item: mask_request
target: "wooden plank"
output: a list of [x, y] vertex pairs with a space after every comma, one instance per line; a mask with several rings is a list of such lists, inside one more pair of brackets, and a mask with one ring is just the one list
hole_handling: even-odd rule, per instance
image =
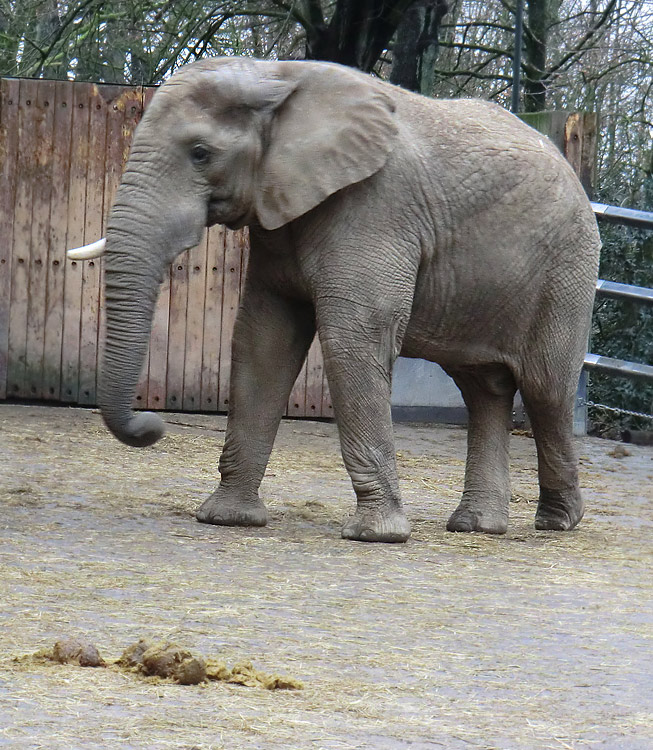
[[542, 134], [546, 135], [558, 148], [562, 152], [564, 152], [564, 133], [569, 114], [567, 111], [544, 111], [535, 113], [520, 113], [518, 117]]
[[32, 222], [32, 176], [36, 166], [37, 133], [34, 127], [33, 112], [36, 108], [36, 102], [38, 82], [33, 80], [22, 80], [20, 87], [18, 122], [18, 166], [14, 218], [14, 237], [9, 325], [8, 356], [8, 382], [10, 394], [19, 397], [28, 397], [30, 392], [27, 382], [27, 337], [29, 298], [29, 272], [31, 260]]
[[596, 184], [597, 156], [598, 134], [599, 125], [597, 113], [585, 112], [583, 115], [583, 134], [581, 160], [579, 175], [581, 183], [590, 197], [594, 196], [594, 191]]
[[[71, 138], [68, 202], [68, 225], [67, 244], [68, 248], [80, 246], [85, 243], [85, 231], [86, 189], [89, 140], [89, 97], [92, 84], [76, 83], [73, 87], [73, 104]], [[65, 264], [62, 352], [61, 385], [61, 401], [66, 402], [77, 403], [79, 394], [80, 331], [81, 321], [82, 281], [82, 261], [70, 261]]]
[[186, 330], [184, 368], [184, 382], [182, 407], [184, 411], [199, 411], [201, 407], [201, 387], [204, 321], [205, 312], [206, 270], [207, 251], [206, 238], [204, 235], [199, 245], [189, 251], [187, 323]]
[[0, 153], [2, 157], [0, 165], [0, 183], [3, 187], [0, 191], [0, 375], [0, 398], [4, 399], [8, 396], [7, 387], [9, 348], [9, 335], [14, 229], [14, 211], [15, 207], [19, 141], [18, 132], [20, 89], [20, 81], [10, 79], [0, 79]]
[[547, 111], [535, 113], [523, 113], [519, 115], [522, 120], [540, 132], [548, 136], [565, 156], [575, 170], [587, 192], [591, 194], [595, 176], [597, 125], [597, 116], [592, 113], [571, 113], [567, 111]]
[[185, 251], [172, 263], [171, 270], [169, 322], [166, 392], [166, 408], [170, 410], [181, 410], [183, 401], [186, 323], [188, 296], [188, 276], [189, 252]]
[[313, 341], [308, 353], [307, 360], [307, 374], [306, 391], [305, 412], [304, 416], [311, 418], [322, 417], [323, 380], [324, 382], [324, 368], [321, 349], [317, 335]]
[[167, 371], [169, 328], [171, 278], [168, 272], [162, 285], [159, 297], [153, 318], [152, 332], [150, 338], [147, 401], [147, 408], [152, 409], [164, 409], [166, 405]]
[[140, 88], [111, 87], [100, 88], [100, 93], [107, 99], [106, 110], [106, 137], [104, 179], [104, 196], [102, 234], [106, 234], [106, 225], [121, 178], [123, 172], [131, 142], [135, 119], [132, 115], [128, 116], [127, 111], [132, 106], [140, 107]]
[[240, 299], [241, 275], [243, 256], [243, 247], [247, 241], [243, 230], [226, 232], [225, 239], [224, 274], [223, 284], [222, 317], [220, 353], [219, 411], [228, 411], [231, 367], [231, 344], [236, 317]]
[[[142, 93], [140, 88], [108, 87], [103, 87], [100, 91], [107, 99], [106, 132], [106, 150], [104, 180], [104, 209], [103, 234], [106, 230], [106, 225], [128, 156], [133, 136], [133, 132], [140, 117]], [[104, 90], [109, 89], [110, 93]]]
[[72, 106], [73, 100], [72, 83], [67, 81], [54, 82], [54, 99], [52, 103], [54, 110], [52, 162], [52, 174], [56, 176], [52, 181], [52, 189], [50, 201], [50, 218], [47, 272], [47, 302], [44, 329], [43, 380], [42, 397], [46, 399], [59, 400], [61, 395], [61, 365], [64, 299], [64, 278], [66, 261], [68, 214], [68, 200]]
[[[89, 130], [85, 217], [84, 224], [84, 242], [88, 244], [101, 238], [102, 232], [105, 174], [107, 106], [96, 85], [92, 85], [88, 91]], [[78, 403], [86, 405], [97, 404], [96, 383], [100, 295], [100, 261], [90, 260], [82, 263], [82, 273], [79, 382]]]
[[32, 202], [31, 247], [26, 353], [26, 384], [30, 398], [42, 398], [44, 385], [44, 356], [49, 237], [50, 231], [50, 203], [54, 176], [52, 170], [53, 129], [54, 119], [54, 83], [50, 81], [40, 81], [37, 87], [35, 99], [32, 103], [32, 129], [36, 138], [36, 151], [34, 155], [34, 170], [32, 176]]
[[583, 135], [582, 124], [582, 116], [578, 113], [573, 113], [568, 116], [565, 124], [564, 135], [564, 146], [563, 148], [564, 154], [576, 173], [579, 174], [581, 166], [582, 142]]
[[305, 416], [306, 408], [307, 365], [307, 361], [305, 359], [301, 370], [294, 384], [289, 397], [286, 410], [286, 415], [290, 417], [301, 417]]
[[596, 155], [596, 115], [588, 113], [574, 113], [569, 115], [565, 124], [563, 153], [573, 168], [587, 192], [591, 194], [594, 182]]
[[220, 226], [213, 226], [207, 233], [207, 265], [205, 297], [201, 392], [201, 410], [206, 411], [217, 411], [219, 407], [220, 359], [221, 346], [222, 302], [224, 272], [225, 246], [225, 228]]

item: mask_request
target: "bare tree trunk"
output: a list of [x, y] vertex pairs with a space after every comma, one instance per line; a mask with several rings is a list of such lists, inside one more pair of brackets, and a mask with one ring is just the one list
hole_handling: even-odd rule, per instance
[[444, 0], [431, 0], [430, 7], [426, 8], [424, 28], [420, 41], [420, 48], [419, 75], [420, 81], [419, 92], [427, 96], [433, 96], [435, 84], [435, 65], [439, 52], [439, 43], [440, 25], [449, 8], [448, 2]]
[[423, 27], [424, 8], [419, 7], [412, 7], [405, 15], [397, 31], [393, 48], [393, 58], [390, 76], [390, 82], [410, 90], [417, 91], [419, 87], [418, 78], [418, 46]]
[[328, 25], [324, 20], [318, 3], [307, 0], [308, 12], [306, 20], [306, 59], [323, 60], [336, 62], [358, 68], [366, 72], [371, 71], [390, 42], [407, 10], [415, 4], [416, 0], [337, 0], [335, 10]]
[[527, 73], [524, 86], [524, 95], [525, 111], [530, 112], [542, 111], [546, 109], [546, 85], [543, 79], [547, 69], [547, 45], [549, 33], [553, 20], [557, 15], [560, 0], [528, 0], [528, 10], [527, 19], [529, 32], [525, 38], [525, 68]]
[[416, 4], [407, 11], [397, 31], [393, 48], [393, 60], [390, 81], [405, 88], [416, 91], [429, 96], [433, 94], [435, 61], [439, 50], [439, 30], [442, 19], [449, 9], [446, 0], [419, 0]]

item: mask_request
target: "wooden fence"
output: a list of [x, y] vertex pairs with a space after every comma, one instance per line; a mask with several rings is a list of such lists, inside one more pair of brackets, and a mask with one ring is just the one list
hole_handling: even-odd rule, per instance
[[[104, 235], [105, 223], [128, 153], [134, 129], [154, 90], [62, 81], [0, 79], [0, 399], [15, 398], [92, 405], [96, 403], [99, 342], [103, 325], [102, 262], [67, 262], [65, 249], [92, 242]], [[247, 230], [233, 232], [214, 226], [198, 247], [179, 256], [163, 286], [155, 315], [147, 365], [139, 385], [135, 407], [191, 411], [227, 411], [231, 352], [231, 338], [248, 256]], [[292, 392], [286, 413], [291, 416], [327, 417], [333, 415], [319, 345], [315, 341]]]

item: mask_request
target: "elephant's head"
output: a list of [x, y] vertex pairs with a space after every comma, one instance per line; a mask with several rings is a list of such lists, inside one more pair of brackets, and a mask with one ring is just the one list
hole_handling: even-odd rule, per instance
[[98, 397], [105, 423], [122, 442], [140, 447], [154, 443], [163, 433], [163, 423], [154, 413], [132, 413], [131, 404], [147, 349], [155, 303], [168, 266], [180, 252], [198, 244], [205, 226], [220, 222], [234, 229], [256, 221], [265, 229], [276, 229], [312, 209], [334, 192], [370, 176], [383, 166], [395, 140], [394, 101], [371, 78], [340, 66], [299, 62], [267, 62], [226, 58], [192, 64], [173, 76], [155, 95], [135, 133], [132, 149], [108, 224], [106, 243], [106, 336]]

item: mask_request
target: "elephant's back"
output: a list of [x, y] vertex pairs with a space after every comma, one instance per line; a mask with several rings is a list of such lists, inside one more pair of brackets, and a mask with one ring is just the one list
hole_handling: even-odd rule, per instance
[[[405, 344], [410, 354], [444, 362], [464, 356], [479, 362], [518, 348], [556, 307], [567, 308], [571, 322], [584, 319], [593, 297], [600, 244], [595, 221], [588, 198], [569, 164], [550, 140], [496, 105], [476, 100], [429, 101], [414, 95], [397, 97], [397, 114], [402, 124], [403, 147], [413, 163], [422, 196], [427, 196], [433, 241], [424, 241], [414, 306]], [[397, 165], [403, 156], [395, 153]]]
[[452, 228], [475, 223], [481, 214], [487, 222], [503, 225], [511, 221], [542, 229], [543, 223], [560, 221], [573, 214], [584, 214], [586, 223], [595, 224], [586, 194], [569, 163], [550, 140], [496, 104], [475, 99], [433, 100], [402, 91], [395, 92], [400, 135], [394, 157], [398, 170], [411, 171], [423, 194], [431, 197], [436, 220]]
[[396, 115], [405, 138], [422, 150], [425, 160], [447, 158], [452, 162], [465, 158], [476, 168], [480, 159], [505, 160], [517, 165], [522, 161], [547, 162], [557, 170], [569, 171], [570, 167], [555, 145], [549, 139], [497, 104], [477, 99], [436, 100], [395, 89]]

